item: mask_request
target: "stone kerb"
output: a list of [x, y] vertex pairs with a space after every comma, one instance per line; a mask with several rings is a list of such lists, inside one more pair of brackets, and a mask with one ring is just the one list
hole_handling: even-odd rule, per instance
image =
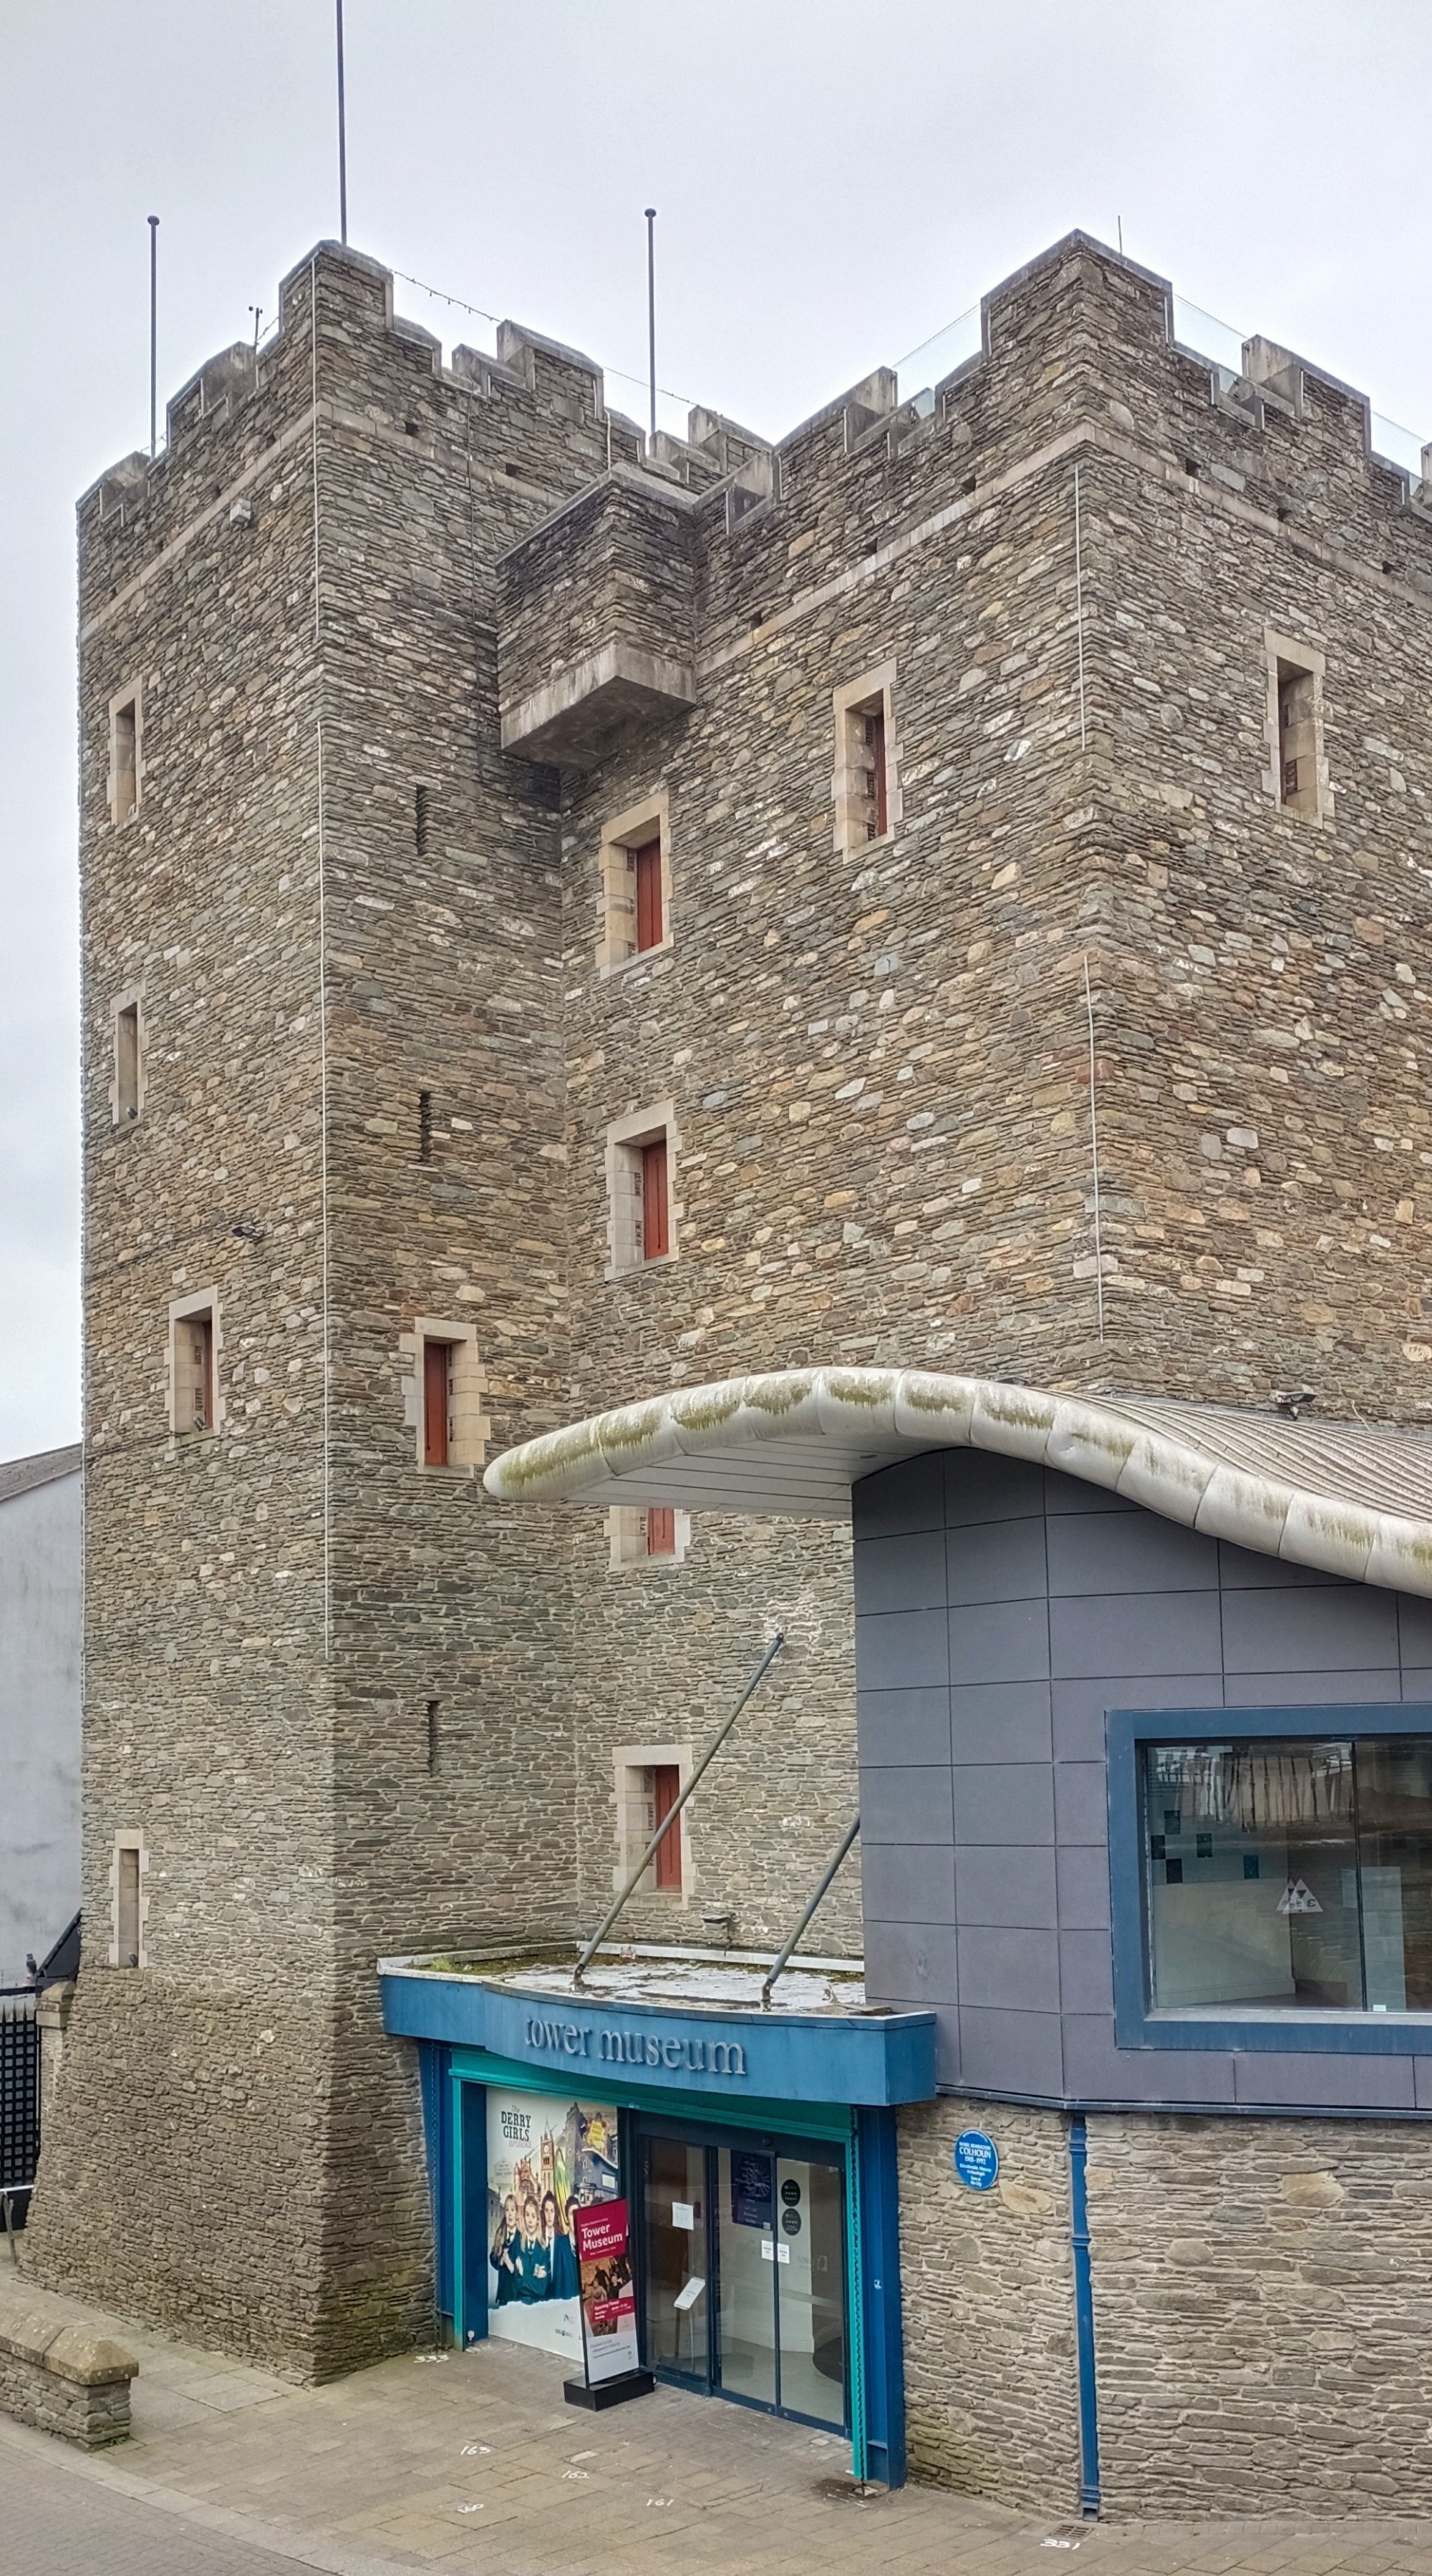
[[20, 2311], [0, 2316], [0, 2409], [21, 2421], [91, 2450], [126, 2439], [130, 2431], [130, 2384], [140, 2365], [112, 2339], [90, 2335], [81, 2325], [61, 2323], [35, 2312]]

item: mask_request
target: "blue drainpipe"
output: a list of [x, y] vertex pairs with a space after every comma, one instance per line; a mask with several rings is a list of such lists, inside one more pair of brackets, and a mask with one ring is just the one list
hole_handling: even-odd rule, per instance
[[1087, 2122], [1081, 2113], [1070, 2118], [1071, 2202], [1081, 2460], [1080, 2507], [1085, 2517], [1096, 2518], [1100, 2511], [1100, 2483], [1094, 2326], [1087, 2202]]

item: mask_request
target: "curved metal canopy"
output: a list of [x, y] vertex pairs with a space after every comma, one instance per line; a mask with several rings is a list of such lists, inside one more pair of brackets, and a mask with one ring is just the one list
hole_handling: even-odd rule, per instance
[[1354, 1580], [1432, 1596], [1432, 1440], [1413, 1430], [1301, 1420], [1189, 1402], [1067, 1394], [990, 1379], [915, 1370], [816, 1368], [734, 1378], [616, 1408], [517, 1446], [487, 1468], [484, 1484], [506, 1502], [571, 1502], [593, 1506], [660, 1504], [746, 1514], [845, 1519], [853, 1482], [920, 1451], [966, 1446], [1025, 1458], [1098, 1485], [1205, 1534]]

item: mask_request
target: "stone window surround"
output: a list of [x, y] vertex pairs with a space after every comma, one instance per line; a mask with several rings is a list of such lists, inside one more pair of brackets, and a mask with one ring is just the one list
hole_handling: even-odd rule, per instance
[[[833, 844], [836, 856], [857, 856], [888, 847], [899, 832], [903, 814], [900, 780], [901, 746], [895, 730], [894, 690], [897, 666], [893, 658], [834, 690], [832, 698], [834, 724], [835, 766], [832, 778]], [[866, 800], [858, 781], [866, 775], [864, 767], [853, 755], [856, 749], [850, 719], [878, 696], [883, 700], [885, 739], [887, 830], [875, 839], [867, 838], [863, 808]]]
[[[220, 1380], [220, 1355], [223, 1346], [219, 1294], [215, 1285], [171, 1301], [168, 1312], [167, 1365], [167, 1408], [170, 1433], [173, 1438], [206, 1438], [217, 1434], [223, 1427], [226, 1411]], [[206, 1432], [180, 1431], [177, 1418], [176, 1327], [180, 1321], [206, 1316], [210, 1317], [212, 1338], [213, 1420]]]
[[[678, 1769], [680, 1790], [685, 1790], [693, 1766], [690, 1743], [668, 1742], [616, 1746], [612, 1754], [617, 1824], [617, 1854], [611, 1875], [614, 1892], [623, 1886], [654, 1826], [645, 1823], [646, 1795], [641, 1785], [641, 1774], [657, 1766], [674, 1766]], [[683, 1809], [678, 1825], [681, 1851], [681, 1888], [656, 1890], [654, 1859], [633, 1892], [643, 1896], [660, 1895], [662, 1901], [686, 1907], [691, 1895], [691, 1856], [689, 1834], [689, 1809]]]
[[[678, 1218], [681, 1212], [676, 1199], [676, 1176], [679, 1141], [673, 1100], [667, 1099], [612, 1121], [604, 1132], [608, 1228], [608, 1279], [662, 1269], [678, 1257]], [[641, 1147], [664, 1137], [667, 1147], [668, 1252], [646, 1260], [641, 1252], [640, 1211]]]
[[[603, 824], [599, 856], [598, 935], [595, 954], [597, 973], [603, 979], [668, 952], [673, 946], [669, 799], [664, 788]], [[660, 838], [663, 938], [650, 949], [635, 947], [636, 921], [633, 873], [628, 864], [629, 854], [655, 838]]]
[[[143, 752], [143, 683], [137, 678], [125, 683], [108, 700], [108, 757], [107, 800], [111, 823], [118, 828], [133, 820], [142, 807], [145, 772]], [[118, 809], [119, 785], [118, 751], [119, 719], [122, 711], [132, 706], [134, 715], [134, 802], [122, 815]]]
[[[143, 1116], [147, 1083], [147, 1019], [143, 984], [135, 984], [118, 993], [111, 1004], [110, 1020], [112, 1075], [110, 1090], [111, 1119], [114, 1126], [127, 1128]], [[133, 1120], [123, 1117], [120, 1095], [119, 1026], [121, 1015], [132, 1008], [136, 1015], [136, 1107]]]
[[137, 1966], [142, 1970], [148, 1963], [146, 1932], [149, 1907], [148, 1880], [148, 1849], [142, 1830], [121, 1830], [113, 1835], [109, 1881], [111, 1897], [111, 1936], [108, 1951], [108, 1965], [114, 1969], [124, 1965], [120, 1958], [120, 1856], [122, 1851], [135, 1851], [138, 1855], [138, 1923]]
[[613, 1506], [607, 1512], [611, 1571], [627, 1572], [638, 1566], [649, 1566], [655, 1570], [667, 1569], [682, 1563], [690, 1545], [692, 1526], [691, 1514], [677, 1507], [674, 1513], [675, 1549], [670, 1553], [649, 1555], [646, 1546], [646, 1507]]
[[[484, 1466], [491, 1425], [482, 1408], [487, 1378], [479, 1357], [476, 1327], [472, 1323], [418, 1315], [411, 1332], [399, 1336], [399, 1356], [409, 1364], [401, 1379], [405, 1423], [414, 1433], [416, 1463], [425, 1476], [471, 1478]], [[429, 1465], [425, 1457], [424, 1422], [424, 1347], [429, 1342], [445, 1343], [453, 1348], [452, 1430], [448, 1463], [441, 1466]]]
[[[1307, 641], [1286, 635], [1270, 626], [1264, 629], [1266, 688], [1265, 734], [1269, 764], [1262, 777], [1263, 790], [1279, 809], [1297, 821], [1320, 825], [1333, 821], [1335, 802], [1325, 750], [1324, 709], [1325, 651]], [[1282, 761], [1279, 716], [1279, 664], [1288, 665], [1313, 677], [1317, 812], [1298, 814], [1284, 803], [1282, 792]]]

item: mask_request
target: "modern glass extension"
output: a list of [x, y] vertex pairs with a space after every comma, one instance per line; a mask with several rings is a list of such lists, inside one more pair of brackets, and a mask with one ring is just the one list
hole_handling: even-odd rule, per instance
[[1150, 2002], [1155, 2011], [1219, 2009], [1395, 2012], [1432, 2010], [1432, 1735], [1396, 1734], [1145, 1744], [1141, 1749], [1142, 1832]]

